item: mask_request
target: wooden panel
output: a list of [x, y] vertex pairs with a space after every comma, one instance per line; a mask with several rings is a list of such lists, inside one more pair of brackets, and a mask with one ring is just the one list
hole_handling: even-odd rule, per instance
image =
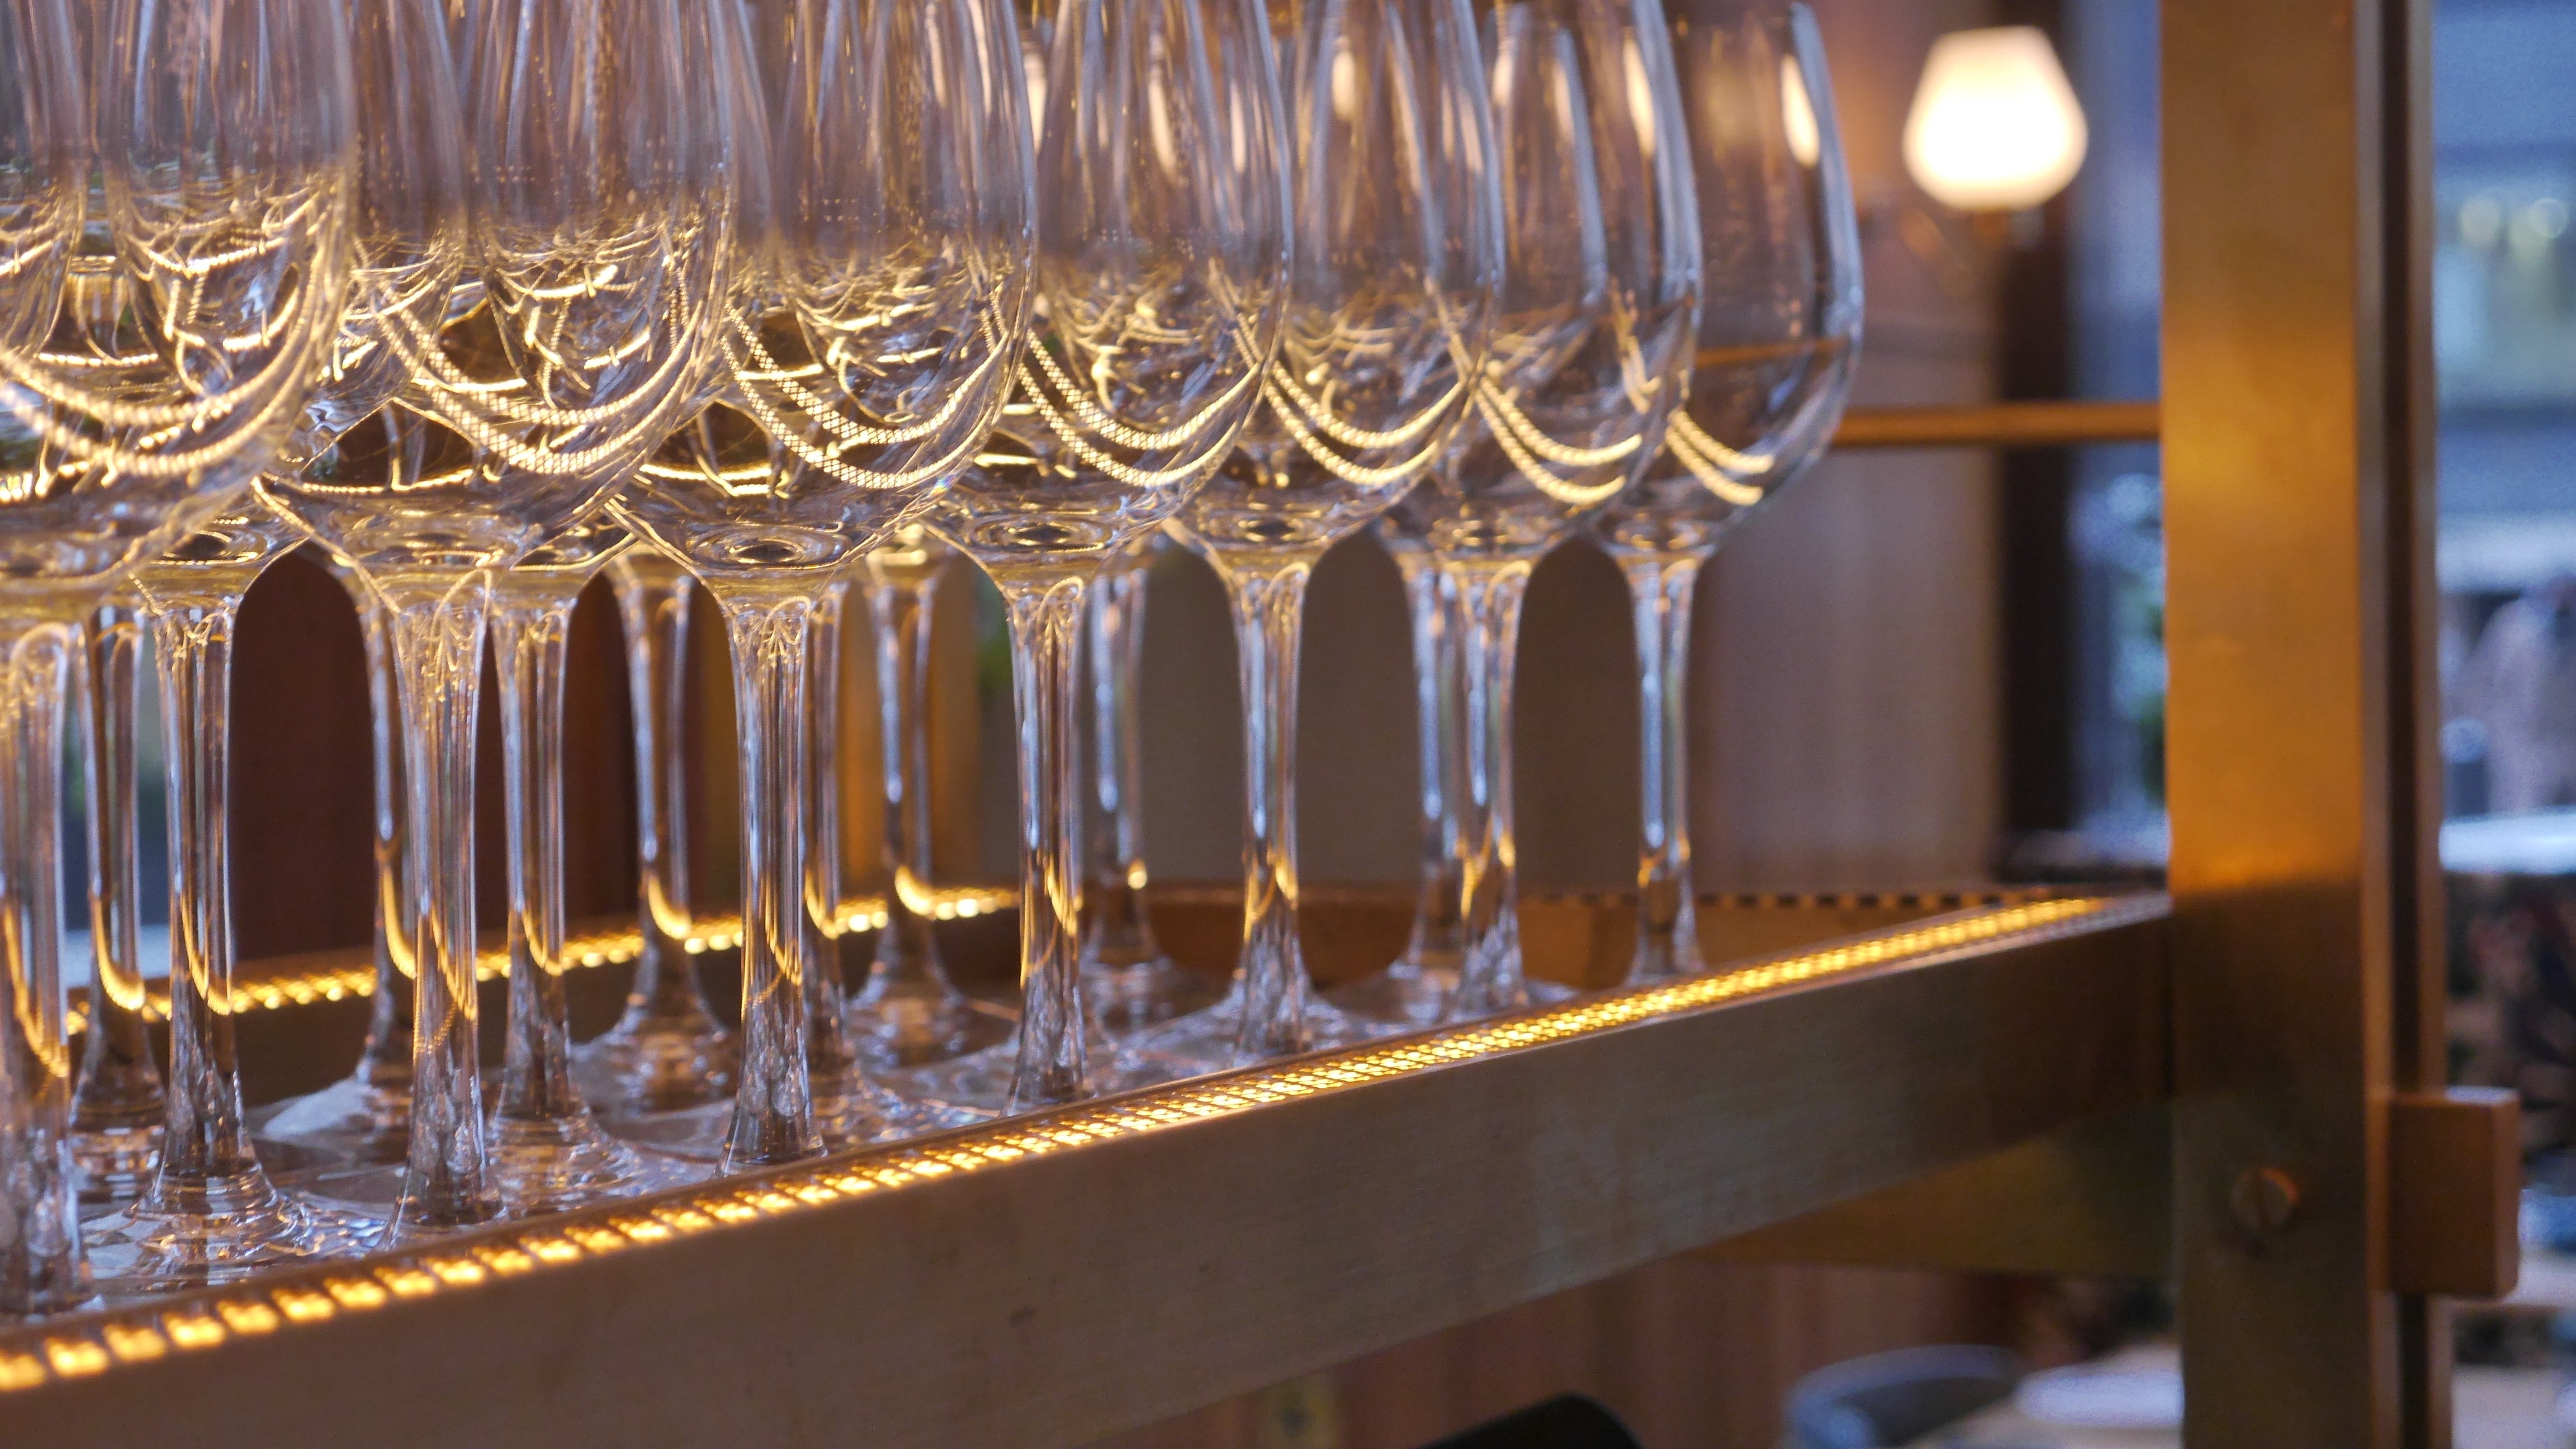
[[[492, 1230], [384, 1264], [370, 1286], [344, 1268], [279, 1276], [220, 1319], [209, 1299], [170, 1315], [67, 1320], [0, 1342], [11, 1430], [56, 1446], [135, 1443], [176, 1403], [226, 1404], [226, 1433], [242, 1442], [302, 1442], [354, 1421], [379, 1445], [848, 1443], [960, 1445], [1079, 1441], [1296, 1375], [2151, 1099], [2163, 1090], [2164, 905], [2143, 898], [1969, 913], [1765, 966], [1409, 1043], [1227, 1078], [665, 1201], [656, 1221], [629, 1207], [552, 1225]], [[216, 1345], [179, 1348], [172, 1320], [211, 1325]]]
[[2165, 524], [2168, 548], [2169, 770], [2176, 922], [2175, 1195], [2188, 1438], [2206, 1449], [2370, 1448], [2446, 1435], [2447, 1418], [2423, 1398], [2440, 1377], [2425, 1309], [2387, 1291], [2384, 1099], [2424, 1067], [2414, 1036], [2439, 994], [2422, 933], [2432, 846], [2420, 714], [2434, 675], [2415, 614], [2430, 584], [2429, 543], [2414, 526], [2432, 487], [2422, 456], [2428, 359], [2408, 257], [2427, 178], [2409, 169], [2425, 120], [2406, 97], [2422, 83], [2423, 0], [2167, 0], [2163, 7]]
[[2058, 1133], [1714, 1245], [1704, 1253], [1721, 1261], [1891, 1266], [2081, 1277], [2162, 1278], [2172, 1269], [2171, 1142], [2169, 1111], [2158, 1106], [2081, 1123]]

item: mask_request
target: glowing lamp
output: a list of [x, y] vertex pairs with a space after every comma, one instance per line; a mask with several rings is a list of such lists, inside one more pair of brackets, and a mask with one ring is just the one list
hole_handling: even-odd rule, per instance
[[1935, 40], [1904, 126], [1903, 149], [1907, 169], [1924, 192], [1953, 209], [1971, 212], [2012, 212], [2034, 208], [2060, 192], [2077, 173], [2086, 151], [2087, 130], [2082, 111], [2048, 37], [2036, 27], [2014, 26], [1952, 32]]

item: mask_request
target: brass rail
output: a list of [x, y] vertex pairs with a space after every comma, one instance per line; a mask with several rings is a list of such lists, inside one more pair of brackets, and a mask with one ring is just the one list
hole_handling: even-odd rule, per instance
[[2122, 442], [2155, 442], [2161, 438], [2161, 404], [2151, 401], [2026, 401], [1931, 407], [1855, 408], [1846, 413], [1831, 445], [1838, 450], [1955, 447], [2045, 447]]

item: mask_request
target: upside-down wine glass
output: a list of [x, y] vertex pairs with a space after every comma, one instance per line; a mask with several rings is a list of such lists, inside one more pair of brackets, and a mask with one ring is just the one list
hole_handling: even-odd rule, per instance
[[[349, 60], [338, 0], [125, 0], [80, 20], [105, 27], [97, 94], [84, 94], [80, 32], [62, 0], [23, 0], [0, 13], [0, 287], [0, 757], [0, 1136], [0, 1316], [60, 1310], [89, 1296], [68, 1147], [69, 1064], [59, 977], [58, 791], [62, 710], [81, 621], [120, 581], [231, 503], [291, 428], [337, 318], [347, 277], [354, 167]], [[173, 1087], [161, 1175], [190, 1154], [200, 1111], [220, 1111], [195, 1076]], [[70, 266], [76, 251], [113, 263]]]
[[1733, 527], [1807, 471], [1829, 440], [1849, 393], [1864, 313], [1859, 238], [1820, 35], [1806, 5], [1775, 0], [1689, 0], [1675, 9], [1672, 29], [1703, 241], [1704, 293], [1697, 339], [1699, 365], [1687, 407], [1673, 414], [1663, 457], [1591, 523], [1594, 536], [1623, 569], [1632, 594], [1641, 676], [1642, 841], [1638, 877], [1638, 939], [1628, 979], [1640, 983], [1700, 970], [1688, 828], [1686, 707], [1690, 610], [1699, 569]]
[[1506, 258], [1502, 306], [1471, 421], [1443, 460], [1391, 515], [1441, 563], [1460, 595], [1467, 726], [1467, 788], [1463, 799], [1465, 957], [1447, 1015], [1459, 1020], [1528, 1004], [1518, 929], [1512, 813], [1511, 696], [1521, 605], [1534, 564], [1646, 469], [1688, 384], [1699, 295], [1700, 239], [1669, 45], [1660, 8], [1646, 0], [1477, 0], [1501, 180]]
[[[364, 1167], [399, 1164], [406, 1154], [413, 1049], [414, 895], [403, 885], [406, 793], [401, 756], [399, 678], [392, 655], [389, 616], [380, 598], [356, 571], [318, 546], [307, 552], [349, 595], [361, 629], [370, 707], [374, 892], [372, 947], [374, 974], [367, 1035], [354, 1071], [326, 1088], [288, 1101], [269, 1117], [261, 1139], [312, 1151], [341, 1166]], [[425, 449], [427, 423], [394, 402], [375, 415], [389, 468], [401, 470]]]
[[[226, 1280], [281, 1262], [352, 1248], [363, 1239], [359, 1221], [309, 1207], [273, 1184], [246, 1127], [235, 1045], [229, 842], [229, 704], [232, 637], [241, 599], [266, 566], [296, 542], [291, 529], [253, 497], [136, 574], [161, 682], [168, 782], [171, 896], [170, 1061], [161, 1157], [139, 1201], [88, 1226], [93, 1268], [103, 1292], [131, 1294]], [[290, 468], [316, 409], [310, 407], [279, 463]], [[326, 364], [316, 396], [342, 383], [344, 370]]]
[[[888, 1123], [862, 1105], [883, 1087], [853, 1095], [842, 1090], [837, 1114], [825, 1111], [827, 1084], [846, 1085], [863, 1079], [844, 1007], [845, 982], [840, 942], [849, 931], [849, 911], [844, 901], [840, 824], [840, 739], [846, 606], [855, 578], [864, 571], [867, 552], [854, 552], [829, 574], [813, 601], [808, 626], [804, 783], [806, 840], [800, 889], [808, 942], [807, 968], [802, 975], [807, 1018], [809, 1078], [816, 1104], [818, 1128], [828, 1148], [874, 1136]], [[901, 1104], [892, 1115], [909, 1127], [916, 1114]]]
[[857, 923], [855, 905], [843, 894], [840, 747], [845, 654], [844, 625], [849, 594], [882, 548], [855, 553], [832, 575], [816, 601], [810, 625], [805, 777], [808, 834], [803, 891], [811, 967], [804, 975], [808, 1028], [808, 1058], [818, 1126], [827, 1148], [922, 1131], [948, 1118], [901, 1098], [872, 1075], [879, 1065], [862, 1054], [847, 1005], [841, 943]]
[[1381, 519], [1375, 533], [1398, 569], [1406, 594], [1416, 689], [1420, 866], [1416, 890], [1416, 911], [1404, 951], [1390, 966], [1330, 990], [1326, 998], [1366, 1031], [1428, 1028], [1439, 1021], [1456, 986], [1464, 947], [1462, 838], [1456, 805], [1464, 790], [1463, 694], [1458, 642], [1462, 630], [1456, 587], [1422, 543], [1390, 519]]
[[1015, 1015], [1006, 1008], [969, 996], [953, 983], [942, 962], [935, 933], [931, 811], [929, 689], [933, 616], [941, 575], [957, 554], [925, 526], [915, 523], [900, 528], [865, 560], [879, 715], [883, 813], [880, 849], [888, 882], [871, 967], [864, 985], [846, 1004], [853, 1048], [869, 1068], [881, 1072], [935, 1063], [987, 1048], [1008, 1035]]
[[682, 566], [652, 549], [638, 547], [612, 559], [607, 570], [619, 613], [626, 660], [636, 777], [640, 953], [624, 1011], [611, 1030], [575, 1049], [580, 1084], [594, 1108], [620, 1115], [687, 1109], [724, 1100], [732, 1086], [738, 1054], [737, 1039], [712, 1016], [687, 945], [692, 936], [688, 840], [687, 657], [694, 580]]
[[82, 1202], [95, 1205], [130, 1201], [148, 1186], [157, 1160], [165, 1106], [164, 1083], [153, 1053], [148, 995], [139, 957], [140, 873], [136, 800], [137, 742], [136, 688], [143, 629], [138, 603], [129, 594], [98, 605], [82, 623], [80, 694], [93, 972], [82, 1061], [74, 1088], [71, 1127]]
[[1080, 978], [1079, 643], [1088, 585], [1108, 561], [1178, 513], [1232, 451], [1278, 343], [1290, 257], [1279, 84], [1266, 18], [1252, 0], [1070, 0], [1057, 9], [1047, 56], [1038, 176], [1037, 321], [1017, 368], [1028, 416], [941, 495], [935, 524], [996, 581], [1011, 611], [1023, 844], [1021, 1021], [1016, 1040], [924, 1073], [939, 1099], [1015, 1111], [1092, 1096], [1109, 1074], [1096, 1072]]
[[509, 985], [502, 1077], [489, 1121], [492, 1178], [504, 1215], [534, 1215], [695, 1181], [702, 1173], [614, 1138], [597, 1122], [574, 1077], [566, 987], [563, 796], [564, 700], [573, 610], [589, 581], [634, 542], [624, 530], [604, 520], [560, 531], [495, 578], [492, 593], [492, 645], [501, 697], [510, 910], [507, 938]]
[[1338, 1010], [1315, 1000], [1299, 937], [1295, 770], [1298, 653], [1306, 582], [1324, 551], [1395, 503], [1443, 452], [1468, 413], [1495, 316], [1503, 260], [1501, 209], [1475, 27], [1465, 0], [1386, 0], [1363, 7], [1318, 1], [1273, 9], [1287, 53], [1294, 242], [1282, 343], [1263, 385], [1263, 403], [1235, 455], [1175, 519], [1174, 531], [1218, 569], [1234, 612], [1246, 732], [1245, 932], [1234, 987], [1223, 1003], [1147, 1035], [1142, 1045], [1211, 1068], [1302, 1052], [1352, 1035]]
[[[839, 1114], [843, 1139], [890, 1128], [872, 1102], [883, 1092], [838, 1062], [818, 1081], [807, 984], [824, 941], [806, 909], [810, 631], [816, 605], [856, 555], [879, 544], [973, 453], [1002, 404], [1026, 325], [1032, 199], [1024, 99], [1006, 22], [985, 0], [798, 0], [753, 11], [740, 58], [767, 122], [768, 187], [742, 240], [743, 257], [716, 328], [734, 382], [733, 399], [766, 436], [768, 451], [744, 467], [701, 445], [695, 469], [650, 468], [617, 506], [627, 524], [685, 563], [713, 591], [728, 621], [744, 760], [743, 1026], [740, 1076], [723, 1162], [730, 1168], [797, 1160], [825, 1149], [824, 1123]], [[828, 1043], [842, 1032], [837, 1004], [818, 1031]]]
[[[472, 1226], [500, 1210], [489, 1164], [479, 1081], [472, 811], [475, 719], [487, 612], [495, 575], [590, 517], [693, 402], [703, 374], [702, 337], [720, 280], [735, 192], [730, 115], [715, 79], [715, 14], [691, 0], [472, 0], [465, 20], [470, 169], [463, 257], [481, 286], [471, 305], [388, 334], [412, 374], [410, 397], [486, 455], [478, 465], [411, 479], [407, 488], [269, 482], [277, 498], [315, 537], [351, 561], [386, 604], [400, 677], [410, 840], [407, 884], [417, 895], [414, 1067], [410, 1144], [391, 1234], [400, 1239]], [[451, 71], [424, 66], [420, 85], [442, 82]]]
[[[259, 576], [302, 537], [290, 519], [270, 506], [264, 486], [137, 573], [161, 679], [169, 781], [172, 902], [170, 1094], [161, 1162], [152, 1186], [132, 1209], [93, 1225], [93, 1256], [103, 1288], [141, 1291], [233, 1277], [281, 1262], [349, 1249], [362, 1240], [363, 1218], [307, 1205], [272, 1183], [246, 1131], [234, 1042], [229, 821], [229, 707], [232, 640], [241, 601]], [[443, 20], [432, 0], [349, 5], [349, 46], [360, 135], [353, 274], [321, 371], [290, 436], [263, 479], [336, 476], [338, 438], [384, 405], [409, 377], [386, 331], [432, 324], [447, 306], [453, 266], [414, 244], [454, 213], [459, 194], [453, 162], [423, 162], [461, 144], [461, 126], [445, 86], [409, 98], [415, 76], [445, 63]]]
[[[797, 777], [808, 783], [800, 818], [808, 826], [795, 894], [805, 934], [792, 977], [803, 997], [805, 1095], [817, 1135], [826, 1149], [909, 1134], [923, 1125], [917, 1108], [861, 1072], [840, 1009], [838, 938], [847, 929], [838, 909], [838, 870], [826, 870], [824, 850], [837, 851], [836, 781], [828, 748], [818, 736], [838, 733], [836, 678], [824, 661], [838, 655], [837, 620], [853, 561], [825, 573], [817, 587], [807, 625], [807, 664], [813, 673], [798, 696], [807, 721], [792, 739], [795, 749], [812, 751]], [[733, 499], [794, 488], [801, 465], [741, 408], [719, 401], [702, 408], [649, 463], [617, 511], [651, 507], [651, 492], [710, 493]], [[672, 1159], [721, 1165], [732, 1147], [737, 1108], [732, 1099], [662, 1110], [626, 1111], [615, 1120], [618, 1133]], [[776, 293], [763, 291], [765, 248], [771, 240], [768, 167], [747, 172], [738, 260], [730, 275], [739, 294], [725, 310], [756, 317], [780, 305]], [[755, 42], [745, 30], [739, 48], [746, 59], [737, 69], [747, 123], [766, 155], [766, 108], [748, 59]], [[720, 345], [716, 346], [723, 395], [742, 396]], [[772, 354], [787, 348], [774, 336], [763, 343]], [[662, 551], [650, 541], [629, 553]]]
[[1182, 967], [1165, 955], [1153, 934], [1145, 894], [1149, 881], [1145, 860], [1142, 800], [1141, 682], [1145, 611], [1152, 563], [1166, 537], [1148, 533], [1104, 565], [1091, 587], [1086, 613], [1083, 658], [1089, 725], [1083, 827], [1084, 873], [1083, 986], [1088, 1005], [1104, 1028], [1115, 1033], [1150, 1027], [1214, 1004], [1226, 990], [1219, 981]]

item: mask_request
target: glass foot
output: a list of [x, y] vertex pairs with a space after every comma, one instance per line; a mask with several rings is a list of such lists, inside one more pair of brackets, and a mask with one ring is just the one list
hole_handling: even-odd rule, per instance
[[317, 1258], [360, 1254], [384, 1230], [384, 1219], [355, 1208], [307, 1202], [279, 1189], [257, 1168], [211, 1183], [204, 1190], [153, 1197], [91, 1223], [84, 1231], [96, 1288], [108, 1301], [237, 1281], [263, 1270]]
[[573, 1048], [575, 1079], [586, 1101], [603, 1112], [662, 1113], [727, 1100], [738, 1063], [738, 1045], [732, 1033], [700, 1023], [647, 1024], [632, 1030], [621, 1027]]
[[1535, 977], [1525, 977], [1519, 991], [1512, 1000], [1495, 1002], [1480, 1010], [1460, 1011], [1454, 992], [1448, 1006], [1449, 1014], [1443, 1018], [1448, 1023], [1478, 1020], [1536, 1007], [1560, 1004], [1582, 993], [1575, 988]]
[[829, 1151], [914, 1137], [952, 1125], [938, 1109], [913, 1101], [855, 1071], [834, 1084], [816, 1083], [814, 1104], [818, 1127]]
[[113, 1205], [138, 1200], [150, 1186], [157, 1167], [162, 1130], [157, 1122], [147, 1126], [76, 1131], [71, 1138], [71, 1152], [78, 1179], [78, 1198], [84, 1208]]
[[1089, 1008], [1103, 1027], [1114, 1035], [1133, 1032], [1200, 1011], [1218, 1002], [1227, 991], [1224, 980], [1184, 968], [1159, 955], [1143, 962], [1117, 966], [1088, 957], [1083, 961], [1081, 981]]
[[371, 1225], [355, 1252], [368, 1253], [416, 1247], [474, 1232], [502, 1220], [504, 1213], [496, 1208], [489, 1216], [474, 1222], [439, 1225], [403, 1221], [400, 1216], [408, 1167], [400, 1164], [324, 1169], [299, 1179], [295, 1194], [312, 1210], [345, 1214]]
[[1458, 979], [1455, 966], [1425, 966], [1409, 960], [1400, 960], [1384, 970], [1326, 992], [1324, 999], [1351, 1019], [1355, 1028], [1370, 1035], [1387, 1035], [1426, 1029], [1440, 1023]]
[[1238, 1050], [1242, 1021], [1240, 984], [1214, 1005], [1130, 1038], [1131, 1045], [1148, 1057], [1170, 1065], [1171, 1069], [1151, 1081], [1170, 1081], [1353, 1044], [1375, 1034], [1328, 1001], [1310, 995], [1303, 1014], [1309, 1042], [1301, 1051], [1249, 1057]]
[[611, 1136], [586, 1111], [570, 1118], [537, 1120], [494, 1118], [490, 1125], [490, 1170], [504, 1217], [522, 1217], [564, 1211], [617, 1198], [630, 1197], [704, 1181], [710, 1174], [701, 1166], [643, 1150]]
[[291, 1145], [350, 1166], [395, 1164], [404, 1161], [408, 1150], [410, 1095], [407, 1087], [399, 1089], [378, 1085], [353, 1076], [306, 1096], [291, 1099], [269, 1112], [252, 1114], [261, 1138]]
[[[814, 1102], [817, 1125], [828, 1151], [899, 1140], [964, 1124], [940, 1106], [913, 1101], [866, 1077], [853, 1075], [838, 1090], [818, 1089]], [[635, 1114], [609, 1119], [605, 1125], [619, 1137], [656, 1153], [706, 1168], [722, 1162], [731, 1135], [733, 1102], [725, 1101], [664, 1112]]]
[[851, 1048], [865, 1069], [881, 1073], [926, 1066], [972, 1054], [1008, 1038], [1018, 1019], [1012, 1008], [952, 991], [946, 995], [861, 995], [850, 1000], [844, 1012]]
[[[1019, 1038], [1016, 1030], [1004, 1040], [971, 1055], [891, 1075], [890, 1082], [906, 1095], [952, 1115], [951, 1125], [962, 1125], [1044, 1108], [1046, 1103], [1014, 1107], [1010, 1095], [1018, 1064]], [[1086, 1036], [1086, 1057], [1091, 1079], [1090, 1096], [1104, 1096], [1174, 1079], [1186, 1065], [1136, 1048], [1133, 1043], [1114, 1039], [1092, 1022]]]

